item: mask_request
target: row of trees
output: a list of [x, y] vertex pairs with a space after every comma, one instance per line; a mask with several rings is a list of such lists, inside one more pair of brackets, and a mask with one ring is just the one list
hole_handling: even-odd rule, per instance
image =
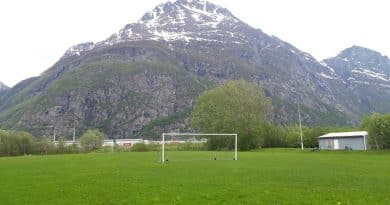
[[0, 130], [0, 151], [5, 155], [21, 155], [26, 154], [31, 152], [31, 145], [33, 141], [33, 138], [31, 134], [26, 132], [16, 132], [18, 131], [9, 132], [2, 130]]
[[[263, 129], [264, 130], [259, 136], [262, 140], [262, 147], [289, 147], [294, 148], [300, 147], [300, 131], [299, 126], [276, 126], [271, 124], [267, 124]], [[320, 136], [330, 132], [338, 132], [353, 131], [353, 128], [341, 127], [318, 127], [320, 126], [311, 127], [303, 126], [302, 129], [303, 137], [303, 141], [304, 147], [309, 148], [318, 148], [318, 136]]]
[[84, 133], [80, 138], [79, 142], [80, 146], [78, 144], [66, 145], [65, 138], [61, 137], [56, 145], [47, 137], [35, 137], [28, 132], [20, 131], [10, 131], [0, 130], [0, 156], [13, 156], [33, 154], [51, 154], [74, 153], [87, 152], [91, 151], [96, 150], [102, 147], [104, 136], [102, 133], [97, 130], [89, 130]]
[[[267, 115], [272, 111], [271, 99], [265, 96], [262, 90], [256, 84], [248, 82], [244, 80], [235, 80], [227, 82], [223, 85], [205, 92], [198, 99], [191, 114], [191, 125], [194, 130], [198, 132], [219, 133], [237, 133], [239, 137], [239, 141], [238, 145], [240, 150], [247, 150], [265, 147], [300, 147], [300, 131], [298, 126], [288, 127], [278, 126], [272, 125]], [[361, 127], [356, 129], [364, 129], [369, 131], [369, 141], [372, 146], [384, 149], [390, 148], [390, 114], [386, 115], [375, 114], [364, 119]], [[318, 147], [318, 142], [317, 137], [329, 132], [346, 131], [353, 131], [353, 128], [317, 127], [302, 127], [304, 146], [314, 148]], [[210, 138], [207, 143], [208, 149], [216, 150], [221, 149], [231, 149], [234, 145], [234, 140], [225, 138]]]
[[[246, 137], [238, 134], [238, 145], [240, 150], [247, 150], [261, 148], [273, 148], [277, 147], [292, 148], [296, 148], [300, 147], [300, 131], [299, 126], [276, 126], [270, 123], [265, 123], [259, 127], [259, 131], [255, 137], [249, 142]], [[303, 143], [305, 148], [318, 148], [318, 136], [320, 136], [330, 132], [345, 131], [352, 131], [351, 128], [335, 127], [312, 127], [302, 126], [303, 138]], [[208, 150], [216, 150], [233, 149], [234, 145], [233, 138], [221, 137], [218, 138], [214, 137], [213, 138], [209, 138], [206, 144]]]

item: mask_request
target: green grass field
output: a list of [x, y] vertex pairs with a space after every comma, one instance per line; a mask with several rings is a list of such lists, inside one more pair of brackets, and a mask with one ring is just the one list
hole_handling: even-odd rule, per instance
[[[206, 160], [170, 161], [163, 165], [156, 162], [157, 156], [156, 152], [136, 153], [98, 153], [74, 155], [40, 156], [33, 156], [6, 158], [0, 158], [0, 203], [5, 205], [22, 204], [72, 205], [77, 204], [195, 204], [345, 204], [390, 204], [390, 152], [302, 152], [295, 150], [277, 150], [272, 149], [255, 152], [248, 152], [238, 153], [239, 160]], [[190, 159], [196, 156], [211, 156], [210, 152], [170, 152], [169, 157], [174, 158]]]

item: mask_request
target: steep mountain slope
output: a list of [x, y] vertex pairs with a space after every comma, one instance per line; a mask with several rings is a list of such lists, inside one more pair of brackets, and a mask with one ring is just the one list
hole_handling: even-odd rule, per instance
[[0, 96], [4, 95], [7, 90], [10, 88], [4, 84], [5, 83], [0, 82]]
[[6, 90], [10, 88], [4, 84], [5, 83], [0, 82], [0, 92]]
[[378, 112], [389, 112], [390, 108], [390, 59], [387, 57], [382, 55], [378, 52], [365, 48], [357, 46], [353, 46], [344, 50], [338, 55], [335, 57], [324, 60], [323, 63], [332, 68], [337, 75], [341, 78], [349, 91], [349, 92], [354, 94], [349, 98], [358, 103], [355, 104], [362, 113]]
[[303, 106], [303, 119], [306, 124], [328, 124], [336, 125], [357, 123], [362, 113], [357, 105], [355, 93], [344, 94], [350, 90], [344, 79], [331, 66], [317, 61], [310, 55], [279, 39], [247, 25], [225, 9], [206, 1], [194, 0], [180, 0], [162, 4], [144, 15], [137, 23], [129, 24], [105, 40], [97, 43], [84, 43], [71, 47], [57, 63], [37, 78], [27, 79], [11, 89], [4, 96], [0, 97], [0, 125], [5, 128], [26, 129], [38, 135], [44, 134], [49, 135], [55, 130], [58, 135], [70, 135], [74, 125], [81, 131], [88, 128], [101, 128], [109, 137], [158, 137], [161, 130], [180, 131], [188, 129], [188, 115], [195, 100], [202, 92], [229, 79], [244, 78], [257, 83], [264, 88], [267, 95], [273, 97], [274, 109], [273, 120], [278, 123], [287, 124], [297, 122], [297, 103]]
[[335, 57], [324, 60], [327, 65], [333, 68], [336, 73], [344, 80], [351, 84], [356, 84], [373, 85], [381, 87], [390, 87], [390, 59], [387, 57], [382, 55], [378, 52], [365, 48], [357, 46], [353, 46], [344, 50], [338, 55]]

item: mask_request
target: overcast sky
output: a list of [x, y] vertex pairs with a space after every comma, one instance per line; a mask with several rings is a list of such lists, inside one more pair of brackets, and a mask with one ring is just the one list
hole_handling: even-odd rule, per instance
[[[68, 48], [75, 44], [90, 41], [96, 42], [103, 40], [120, 29], [126, 24], [135, 22], [146, 12], [153, 9], [157, 5], [166, 1], [164, 0], [27, 0], [1, 0], [0, 5], [0, 57], [0, 80], [9, 86], [13, 86], [18, 82], [29, 77], [37, 76], [56, 62]], [[390, 56], [390, 3], [386, 0], [253, 0], [212, 0], [210, 1], [228, 9], [236, 16], [253, 27], [261, 29], [268, 34], [274, 35], [304, 51], [309, 53], [319, 60], [336, 55], [342, 50], [353, 45], [358, 45], [370, 48], [378, 51], [385, 55]]]

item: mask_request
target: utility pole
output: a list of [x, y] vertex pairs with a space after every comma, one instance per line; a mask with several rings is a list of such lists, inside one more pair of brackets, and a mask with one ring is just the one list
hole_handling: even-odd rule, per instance
[[56, 140], [56, 130], [54, 126], [53, 137], [53, 142], [57, 141]]
[[302, 129], [301, 120], [300, 109], [300, 105], [298, 101], [298, 107], [299, 121], [300, 134], [301, 146], [301, 150], [305, 149], [304, 148], [303, 141]]
[[73, 142], [75, 142], [76, 129], [74, 124], [73, 131]]
[[115, 140], [113, 140], [111, 150], [112, 154], [114, 152]]

